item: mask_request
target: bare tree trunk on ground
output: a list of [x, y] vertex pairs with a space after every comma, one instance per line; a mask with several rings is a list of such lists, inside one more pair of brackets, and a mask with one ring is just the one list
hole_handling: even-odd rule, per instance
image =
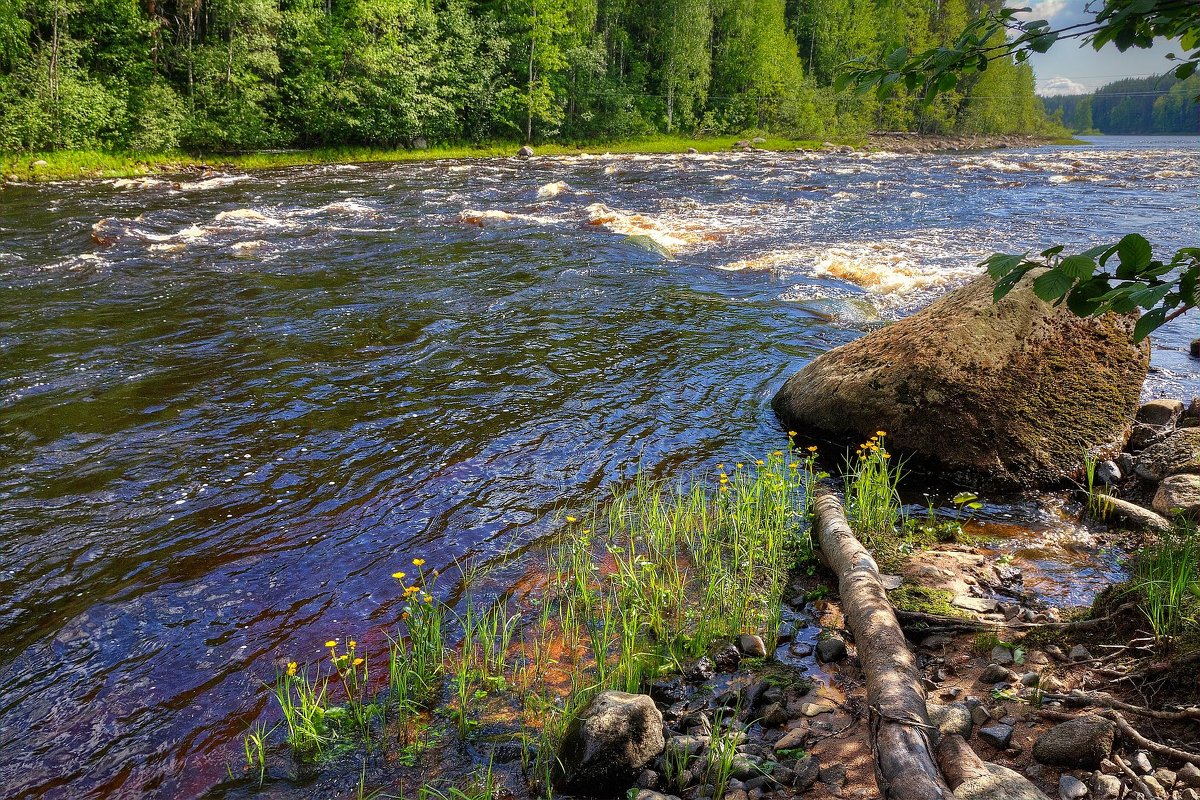
[[870, 737], [878, 786], [883, 800], [953, 800], [954, 796], [939, 771], [932, 754], [923, 680], [885, 591], [874, 558], [855, 537], [836, 494], [827, 489], [818, 489], [815, 504], [815, 528], [820, 547], [838, 578], [842, 606], [863, 667], [870, 718]]

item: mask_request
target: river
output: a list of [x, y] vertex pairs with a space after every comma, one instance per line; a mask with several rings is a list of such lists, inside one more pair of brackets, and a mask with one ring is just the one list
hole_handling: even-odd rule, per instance
[[[1136, 230], [1170, 250], [1200, 240], [1200, 143], [1194, 139], [1103, 138], [1079, 146], [933, 155], [772, 153], [515, 159], [284, 169], [243, 176], [0, 187], [0, 796], [197, 797], [224, 778], [250, 721], [276, 719], [263, 687], [282, 660], [318, 659], [325, 639], [355, 635], [373, 652], [381, 651], [401, 605], [391, 573], [419, 556], [435, 567], [512, 558], [509, 576], [521, 570], [521, 552], [554, 529], [557, 512], [581, 508], [641, 467], [663, 477], [778, 446], [781, 437], [767, 403], [780, 382], [812, 357], [916, 308], [968, 278], [991, 250], [1091, 246]], [[1158, 332], [1146, 395], [1200, 395], [1200, 369], [1185, 351], [1197, 332], [1191, 314]]]

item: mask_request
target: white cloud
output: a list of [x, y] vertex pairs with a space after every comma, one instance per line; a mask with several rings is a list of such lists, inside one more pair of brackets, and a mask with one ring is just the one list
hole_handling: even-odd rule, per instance
[[1037, 0], [1034, 2], [1030, 3], [1031, 10], [1027, 16], [1031, 19], [1044, 19], [1048, 21], [1053, 21], [1055, 17], [1061, 13], [1068, 5], [1067, 0]]
[[1060, 76], [1046, 79], [1038, 79], [1036, 93], [1042, 96], [1049, 96], [1083, 94], [1088, 92], [1089, 88], [1082, 84], [1069, 78]]

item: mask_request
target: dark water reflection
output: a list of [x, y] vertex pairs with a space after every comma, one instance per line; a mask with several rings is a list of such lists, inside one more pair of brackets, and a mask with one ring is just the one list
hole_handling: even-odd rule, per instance
[[[1189, 140], [1107, 141], [1096, 146], [926, 158], [782, 155], [535, 160], [287, 170], [184, 186], [72, 185], [0, 189], [0, 784], [9, 797], [195, 796], [223, 778], [245, 727], [266, 705], [262, 686], [281, 659], [317, 659], [324, 639], [352, 635], [379, 652], [401, 605], [390, 574], [417, 555], [442, 568], [461, 558], [491, 559], [549, 533], [556, 510], [583, 506], [642, 466], [661, 476], [780, 443], [768, 400], [785, 376], [814, 356], [966, 279], [978, 257], [993, 248], [1092, 243], [1142, 228], [1158, 243], [1178, 247], [1200, 235], [1200, 150]], [[1192, 321], [1184, 318], [1161, 336], [1151, 393], [1185, 393], [1200, 386], [1185, 349]]]

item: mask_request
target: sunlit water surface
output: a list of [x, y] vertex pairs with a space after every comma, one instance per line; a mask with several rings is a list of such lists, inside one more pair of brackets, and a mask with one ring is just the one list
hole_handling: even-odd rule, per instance
[[[391, 573], [419, 555], [435, 567], [470, 558], [485, 562], [535, 542], [555, 527], [555, 511], [582, 507], [641, 466], [658, 475], [677, 474], [782, 443], [767, 403], [783, 379], [814, 356], [922, 305], [975, 273], [974, 264], [991, 250], [1089, 246], [1137, 230], [1165, 249], [1195, 243], [1200, 235], [1200, 146], [1188, 139], [1104, 139], [1085, 146], [929, 156], [777, 154], [555, 158], [291, 169], [173, 184], [155, 180], [0, 188], [0, 793], [14, 797], [196, 796], [224, 778], [248, 723], [267, 711], [264, 686], [282, 659], [319, 659], [325, 639], [353, 635], [378, 654], [401, 606]], [[1200, 388], [1197, 364], [1185, 354], [1195, 323], [1185, 316], [1158, 334], [1148, 395], [1189, 396]]]

